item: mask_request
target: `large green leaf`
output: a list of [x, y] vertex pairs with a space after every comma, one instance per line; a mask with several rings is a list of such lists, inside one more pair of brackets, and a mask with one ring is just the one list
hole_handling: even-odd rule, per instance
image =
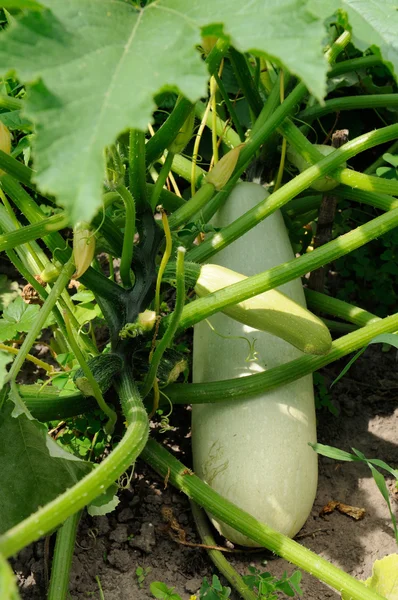
[[9, 399], [5, 401], [0, 410], [0, 437], [1, 441], [0, 460], [1, 483], [0, 490], [0, 534], [6, 531], [69, 488], [92, 469], [92, 465], [84, 462], [62, 449], [47, 433], [47, 428], [32, 417], [17, 397], [10, 392]]
[[4, 384], [5, 379], [7, 375], [7, 371], [6, 367], [11, 361], [12, 363], [13, 357], [9, 353], [2, 351], [0, 351], [0, 390], [1, 390]]
[[72, 220], [90, 220], [101, 204], [101, 188], [104, 175], [104, 147], [113, 143], [119, 133], [129, 128], [146, 129], [154, 108], [153, 96], [158, 92], [176, 88], [193, 102], [206, 92], [206, 69], [195, 47], [201, 40], [201, 27], [209, 34], [224, 30], [238, 49], [265, 53], [303, 79], [313, 93], [320, 99], [324, 95], [326, 66], [322, 51], [322, 39], [325, 32], [322, 20], [307, 12], [304, 0], [252, 0], [248, 3], [235, 0], [159, 0], [140, 10], [123, 0], [45, 0], [41, 3], [50, 9], [23, 14], [0, 38], [0, 63], [9, 72], [14, 70], [22, 81], [31, 84], [26, 105], [26, 114], [36, 126], [35, 158], [36, 180], [41, 190], [55, 195], [59, 203], [68, 209]]

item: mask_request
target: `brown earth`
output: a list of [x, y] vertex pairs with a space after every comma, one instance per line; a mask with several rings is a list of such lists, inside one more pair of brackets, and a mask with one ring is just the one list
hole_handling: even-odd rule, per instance
[[[169, 486], [164, 490], [164, 482], [138, 460], [133, 480], [121, 496], [121, 503], [115, 512], [107, 516], [94, 518], [85, 515], [80, 524], [70, 583], [70, 598], [80, 600], [86, 598], [101, 599], [95, 576], [100, 580], [105, 600], [145, 600], [151, 598], [148, 585], [153, 581], [161, 581], [171, 586], [186, 600], [198, 590], [204, 576], [209, 578], [214, 571], [205, 550], [183, 546], [172, 539], [165, 529], [161, 513], [162, 505], [170, 506], [190, 541], [199, 542], [186, 497]], [[361, 464], [344, 463], [320, 457], [318, 494], [310, 517], [298, 537], [299, 542], [356, 577], [363, 579], [370, 575], [373, 561], [397, 550], [388, 509], [367, 467]], [[353, 446], [369, 457], [382, 459], [394, 467], [398, 467], [398, 381], [396, 349], [383, 353], [380, 346], [369, 348], [341, 381], [332, 388], [331, 396], [340, 413], [336, 418], [325, 408], [318, 412], [318, 441], [349, 451]], [[19, 580], [22, 598], [32, 600], [45, 599], [46, 577], [53, 541], [46, 546], [43, 540], [22, 551], [13, 563]], [[279, 576], [286, 570], [290, 573], [294, 567], [282, 559], [273, 557], [268, 551], [227, 555], [241, 574], [247, 573], [247, 566], [253, 565]], [[171, 420], [178, 424], [176, 431], [168, 434], [171, 445], [179, 438], [178, 457], [189, 466], [189, 410], [176, 409]], [[305, 573], [302, 582], [304, 600], [336, 599], [341, 596]], [[365, 517], [358, 522], [336, 511], [324, 518], [318, 516], [321, 510], [331, 499], [365, 509]], [[348, 360], [344, 360], [322, 371], [326, 382], [330, 383]], [[397, 514], [397, 497], [394, 493], [394, 482], [387, 477], [393, 510]], [[148, 574], [140, 585], [136, 574], [137, 567], [147, 568]]]

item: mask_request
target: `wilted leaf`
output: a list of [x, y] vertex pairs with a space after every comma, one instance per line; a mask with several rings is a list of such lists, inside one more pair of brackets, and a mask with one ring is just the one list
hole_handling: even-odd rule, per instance
[[341, 502], [335, 501], [331, 501], [323, 507], [318, 516], [324, 517], [326, 515], [330, 514], [336, 510], [341, 513], [354, 519], [355, 520], [362, 520], [364, 517], [366, 512], [364, 508], [355, 507]]

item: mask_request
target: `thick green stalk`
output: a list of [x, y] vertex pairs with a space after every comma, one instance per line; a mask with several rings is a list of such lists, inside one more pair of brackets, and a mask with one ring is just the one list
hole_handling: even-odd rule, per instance
[[40, 222], [20, 228], [20, 229], [1, 235], [0, 236], [0, 252], [6, 250], [11, 249], [26, 243], [43, 237], [48, 234], [49, 227], [53, 231], [59, 230], [63, 228], [67, 225], [67, 221], [65, 221], [65, 213], [60, 213], [44, 219]]
[[[161, 156], [166, 148], [170, 145], [177, 135], [190, 113], [193, 105], [184, 97], [177, 103], [167, 119], [146, 145], [146, 159], [147, 165], [151, 164]], [[229, 46], [227, 41], [220, 38], [212, 50], [207, 57], [205, 61], [208, 67], [210, 74], [212, 74], [217, 70], [219, 65]]]
[[29, 410], [36, 419], [43, 422], [45, 421], [60, 420], [79, 415], [91, 410], [97, 406], [96, 400], [91, 397], [85, 397], [80, 392], [62, 393], [57, 389], [50, 386], [43, 387], [41, 383], [31, 385], [22, 385], [18, 386], [18, 392]]
[[22, 101], [16, 98], [14, 98], [5, 94], [0, 94], [0, 108], [5, 108], [11, 111], [18, 110], [22, 109], [24, 105]]
[[131, 130], [129, 137], [129, 186], [130, 192], [137, 204], [137, 210], [140, 211], [147, 201], [146, 172], [146, 152], [145, 133], [137, 130]]
[[[398, 195], [398, 182], [395, 180], [390, 180], [361, 173], [345, 168], [339, 168], [331, 174], [334, 179], [353, 188], [384, 194]], [[323, 156], [319, 150], [311, 143], [293, 123], [290, 119], [286, 119], [279, 129], [293, 147], [309, 162], [314, 164], [322, 160]]]
[[72, 258], [64, 266], [51, 291], [40, 310], [37, 317], [25, 339], [15, 360], [7, 376], [6, 381], [14, 381], [20, 370], [26, 357], [45, 324], [59, 297], [71, 278], [74, 271], [74, 264]]
[[[0, 170], [2, 170], [10, 176], [12, 176], [18, 181], [22, 183], [32, 189], [36, 188], [32, 182], [34, 171], [17, 160], [11, 156], [0, 150]], [[0, 177], [0, 184], [1, 186], [4, 175]]]
[[100, 465], [95, 467], [92, 471], [71, 488], [18, 524], [0, 536], [0, 552], [6, 557], [12, 556], [26, 546], [60, 525], [70, 516], [76, 513], [106, 491], [131, 465], [142, 451], [147, 441], [149, 428], [147, 413], [144, 408], [130, 369], [127, 366], [118, 379], [118, 392], [124, 415], [129, 425], [122, 439], [115, 448]]
[[164, 164], [162, 166], [157, 179], [154, 186], [150, 200], [150, 203], [153, 211], [155, 211], [159, 201], [161, 190], [163, 189], [164, 185], [172, 167], [174, 155], [172, 152], [168, 151]]
[[117, 421], [117, 414], [106, 402], [103, 397], [100, 387], [88, 365], [83, 354], [80, 349], [78, 344], [74, 337], [74, 334], [67, 316], [65, 314], [65, 322], [68, 334], [68, 342], [85, 376], [89, 383], [99, 407], [108, 418], [108, 420], [104, 428], [105, 432], [110, 435], [113, 433], [115, 425]]
[[370, 55], [352, 59], [346, 60], [335, 64], [332, 69], [328, 70], [327, 77], [332, 78], [345, 73], [353, 71], [365, 69], [380, 65], [382, 62], [381, 58], [374, 55]]
[[[216, 122], [216, 130], [217, 136], [222, 138], [222, 139], [228, 147], [232, 149], [241, 143], [241, 140], [239, 136], [230, 125], [229, 125], [219, 117], [217, 115]], [[206, 104], [199, 100], [195, 105], [195, 114], [198, 119], [202, 120], [206, 110]], [[211, 129], [213, 128], [213, 117], [212, 113], [209, 113], [206, 120], [206, 126]]]
[[383, 143], [392, 139], [398, 135], [398, 125], [394, 124], [365, 134], [347, 143], [324, 158], [287, 183], [228, 226], [223, 228], [220, 232], [188, 253], [187, 259], [198, 262], [203, 262], [241, 236], [265, 218], [280, 208], [322, 176], [330, 173], [344, 161], [367, 149]]
[[174, 384], [166, 388], [167, 395], [173, 403], [178, 404], [220, 402], [255, 396], [280, 386], [286, 385], [331, 363], [365, 346], [376, 336], [383, 333], [392, 333], [398, 330], [398, 313], [375, 322], [371, 322], [365, 326], [334, 341], [328, 354], [320, 356], [304, 355], [294, 360], [264, 372], [241, 378], [200, 384]]
[[120, 267], [120, 275], [124, 286], [128, 288], [132, 286], [131, 273], [131, 265], [133, 257], [134, 245], [134, 236], [136, 232], [136, 211], [135, 200], [128, 189], [124, 186], [118, 186], [117, 191], [124, 202], [125, 210], [125, 224], [123, 240], [123, 246]]
[[240, 142], [245, 142], [245, 135], [234, 107], [231, 101], [223, 83], [216, 71], [214, 75], [217, 85], [224, 102], [232, 121], [240, 140]]
[[53, 560], [52, 565], [50, 583], [47, 596], [47, 600], [66, 600], [69, 588], [69, 579], [77, 531], [82, 512], [79, 511], [67, 519], [57, 533]]
[[385, 108], [394, 108], [398, 106], [398, 94], [376, 94], [372, 95], [368, 95], [337, 98], [326, 100], [323, 105], [316, 105], [300, 112], [297, 116], [298, 119], [310, 123], [314, 120], [332, 112], [337, 112], [351, 110]]
[[179, 208], [170, 216], [169, 221], [170, 229], [174, 230], [190, 220], [193, 215], [202, 210], [205, 205], [210, 201], [214, 194], [215, 188], [213, 184], [210, 183], [206, 183], [198, 189], [192, 198]]
[[[176, 173], [181, 177], [187, 181], [191, 183], [192, 161], [180, 155], [175, 155], [173, 159], [172, 167], [172, 171]], [[203, 179], [207, 172], [197, 165], [195, 165], [195, 187], [199, 188]]]
[[[258, 600], [258, 596], [247, 586], [239, 574], [228, 561], [220, 550], [207, 548], [206, 550], [209, 557], [220, 572], [237, 591], [243, 600]], [[207, 546], [217, 546], [213, 536], [205, 513], [195, 502], [191, 501], [191, 508], [199, 535], [203, 544]]]
[[247, 101], [251, 110], [257, 119], [262, 109], [263, 105], [260, 95], [251, 74], [246, 61], [246, 57], [232, 47], [230, 49], [229, 55], [236, 79], [237, 79], [239, 86]]
[[308, 92], [304, 84], [300, 83], [294, 89], [285, 100], [269, 117], [259, 128], [254, 131], [248, 141], [244, 144], [240, 153], [238, 163], [233, 175], [226, 186], [212, 198], [203, 211], [203, 218], [205, 222], [209, 221], [216, 212], [225, 201], [242, 174], [250, 163], [255, 154], [269, 137], [273, 134], [288, 115], [293, 112], [295, 108]]
[[315, 553], [269, 527], [221, 496], [188, 470], [164, 448], [151, 439], [143, 451], [141, 457], [158, 473], [163, 477], [168, 476], [171, 483], [212, 514], [216, 518], [222, 521], [288, 561], [308, 572], [316, 578], [337, 590], [350, 596], [352, 600], [386, 600], [357, 580]]
[[187, 328], [230, 305], [235, 304], [258, 294], [274, 288], [314, 270], [346, 254], [391, 230], [398, 225], [398, 208], [386, 213], [324, 245], [311, 252], [259, 274], [249, 277], [243, 281], [224, 288], [207, 296], [196, 300], [185, 306], [180, 323], [180, 330]]
[[144, 382], [142, 389], [142, 396], [144, 399], [152, 388], [155, 381], [160, 361], [165, 351], [171, 344], [178, 327], [179, 322], [183, 309], [185, 301], [185, 287], [184, 264], [185, 248], [179, 247], [177, 251], [176, 282], [176, 297], [175, 308], [173, 312], [172, 317], [168, 322], [168, 326], [161, 340], [157, 345], [151, 360], [149, 370]]
[[333, 316], [338, 317], [362, 327], [374, 322], [382, 320], [379, 317], [361, 308], [343, 301], [309, 289], [305, 288], [305, 294], [309, 307], [318, 311], [321, 311]]

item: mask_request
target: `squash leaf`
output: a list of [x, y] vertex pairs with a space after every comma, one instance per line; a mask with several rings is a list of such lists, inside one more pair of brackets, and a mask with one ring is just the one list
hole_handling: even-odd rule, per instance
[[104, 148], [112, 144], [120, 133], [130, 128], [145, 130], [155, 108], [154, 97], [159, 92], [178, 90], [191, 101], [195, 101], [205, 94], [208, 74], [196, 46], [201, 42], [201, 34], [227, 34], [238, 50], [265, 54], [277, 63], [284, 65], [301, 78], [319, 100], [324, 96], [327, 65], [323, 55], [322, 41], [325, 34], [323, 22], [309, 13], [301, 0], [253, 0], [245, 5], [239, 0], [159, 0], [141, 9], [121, 0], [42, 0], [45, 10], [26, 12], [18, 17], [0, 37], [0, 63], [7, 74], [14, 71], [22, 82], [29, 85], [24, 114], [35, 124], [34, 163], [37, 183], [42, 192], [55, 195], [58, 203], [68, 210], [73, 224], [78, 220], [89, 221], [101, 205], [101, 195], [105, 164]]
[[21, 521], [72, 486], [93, 468], [91, 464], [80, 460], [60, 447], [47, 433], [47, 427], [32, 417], [15, 391], [11, 391], [7, 399], [0, 408], [0, 438], [2, 442], [2, 449], [0, 453], [0, 469], [2, 481], [0, 488], [0, 533], [4, 532]]
[[[372, 576], [365, 581], [365, 585], [388, 600], [398, 600], [398, 554], [394, 554], [383, 557], [382, 559], [375, 561], [372, 571]], [[350, 596], [343, 594], [342, 596], [342, 600], [348, 600]]]

